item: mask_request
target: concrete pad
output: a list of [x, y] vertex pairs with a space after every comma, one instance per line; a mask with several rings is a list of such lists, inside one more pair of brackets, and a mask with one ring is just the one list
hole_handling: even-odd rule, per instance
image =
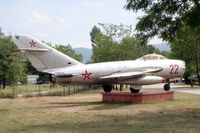
[[[200, 94], [200, 87], [198, 88], [194, 87], [196, 88], [186, 87], [183, 85], [179, 85], [177, 86], [173, 84], [171, 84], [171, 89], [169, 90], [173, 91], [182, 92], [194, 94]], [[145, 85], [141, 88], [151, 89], [155, 89], [164, 90], [163, 88], [164, 84], [156, 84], [152, 85]]]
[[170, 89], [178, 92], [182, 92], [196, 94], [200, 94], [200, 88], [180, 88], [176, 87], [178, 88], [174, 88]]
[[137, 93], [123, 92], [114, 92], [106, 93], [102, 93], [102, 101], [105, 102], [114, 102], [118, 103], [122, 102], [133, 103], [140, 103], [157, 102], [162, 101], [173, 100], [174, 98], [174, 91], [153, 91], [151, 92], [141, 92]]

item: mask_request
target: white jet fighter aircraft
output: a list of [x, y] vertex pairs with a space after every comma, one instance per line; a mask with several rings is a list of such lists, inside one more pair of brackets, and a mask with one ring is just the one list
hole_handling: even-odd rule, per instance
[[77, 61], [37, 40], [33, 38], [28, 36], [23, 35], [21, 36], [16, 36], [12, 38], [14, 42], [18, 47], [21, 53], [25, 55], [31, 63], [38, 71], [50, 74], [52, 74], [55, 82], [62, 85], [102, 85], [105, 92], [111, 92], [113, 84], [117, 84], [130, 85], [130, 91], [133, 93], [138, 93], [142, 85], [148, 85], [152, 84], [168, 82], [168, 83], [164, 85], [164, 90], [168, 91], [170, 88], [169, 79], [183, 76], [185, 69], [185, 62], [180, 60], [172, 60], [160, 55], [152, 54], [146, 55], [136, 60], [128, 61], [121, 61], [100, 63], [88, 64], [83, 64]]

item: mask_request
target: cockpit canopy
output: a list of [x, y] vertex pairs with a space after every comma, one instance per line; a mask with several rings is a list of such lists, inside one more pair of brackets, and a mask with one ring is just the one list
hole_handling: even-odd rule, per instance
[[160, 60], [169, 59], [164, 56], [157, 54], [153, 53], [155, 54], [149, 54], [145, 55], [138, 59], [139, 60], [144, 60], [142, 61], [151, 60]]

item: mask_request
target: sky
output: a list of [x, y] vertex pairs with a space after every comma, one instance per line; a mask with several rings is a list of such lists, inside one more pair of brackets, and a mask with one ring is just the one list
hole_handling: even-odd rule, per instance
[[[0, 26], [3, 32], [7, 35], [22, 35], [20, 34], [30, 35], [38, 39], [46, 42], [50, 42], [54, 44], [70, 44], [73, 48], [82, 47], [91, 48], [90, 36], [89, 34], [91, 30], [94, 25], [98, 26], [98, 23], [116, 24], [118, 25], [121, 23], [125, 25], [132, 25], [134, 29], [137, 22], [138, 18], [144, 14], [141, 12], [136, 13], [128, 11], [123, 8], [126, 3], [126, 0], [0, 0]], [[162, 40], [155, 37], [149, 43], [153, 44], [157, 44], [162, 43]]]

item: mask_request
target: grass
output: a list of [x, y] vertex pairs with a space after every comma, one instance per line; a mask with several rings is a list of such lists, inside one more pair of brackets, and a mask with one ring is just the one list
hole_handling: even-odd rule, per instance
[[[64, 96], [76, 93], [89, 88], [86, 87], [80, 88], [79, 89], [76, 87], [69, 89], [71, 88], [67, 87], [64, 89], [62, 86], [56, 85], [53, 86], [49, 84], [41, 84], [37, 85], [33, 84], [26, 84], [24, 85], [6, 86], [6, 89], [0, 89], [0, 98], [10, 98], [25, 97], [42, 96]], [[173, 87], [177, 87], [181, 88], [186, 87], [191, 87], [188, 85], [173, 84]], [[159, 91], [159, 89], [143, 89], [143, 91]], [[125, 87], [123, 87], [123, 91], [130, 92], [129, 88]], [[89, 93], [96, 93], [96, 91], [92, 91]], [[200, 86], [194, 86], [197, 88]], [[119, 87], [118, 85], [118, 89], [119, 91]]]
[[200, 96], [198, 95], [176, 92], [175, 95], [176, 99], [171, 101], [158, 102], [142, 104], [116, 103], [105, 103], [101, 102], [101, 90], [90, 90], [83, 93], [72, 95], [65, 97], [34, 97], [30, 98], [8, 99], [0, 99], [0, 132], [3, 133], [11, 132], [28, 133], [56, 133], [54, 132], [63, 133], [105, 133], [109, 132], [122, 133], [147, 133], [151, 132], [156, 133], [193, 133], [200, 132]]
[[24, 85], [8, 86], [4, 89], [0, 89], [0, 98], [8, 98], [25, 97], [42, 96], [62, 96], [71, 94], [76, 93], [77, 93], [77, 88], [75, 89], [71, 89], [71, 91], [69, 87], [66, 87], [65, 90], [62, 86], [56, 85], [52, 86], [49, 84], [41, 84], [37, 85], [33, 84], [28, 84]]

